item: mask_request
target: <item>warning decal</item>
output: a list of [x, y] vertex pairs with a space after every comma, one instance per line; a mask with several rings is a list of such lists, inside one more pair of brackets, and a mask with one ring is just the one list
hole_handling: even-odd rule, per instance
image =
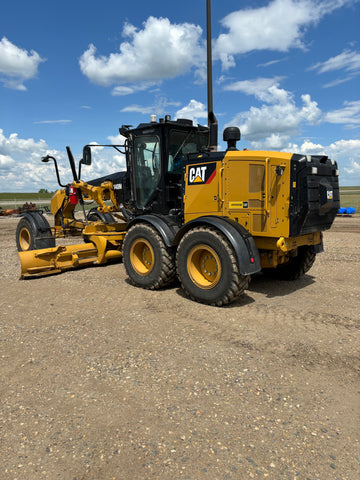
[[248, 205], [248, 201], [238, 201], [236, 202], [229, 202], [229, 208], [232, 209], [243, 209], [248, 208], [249, 204]]

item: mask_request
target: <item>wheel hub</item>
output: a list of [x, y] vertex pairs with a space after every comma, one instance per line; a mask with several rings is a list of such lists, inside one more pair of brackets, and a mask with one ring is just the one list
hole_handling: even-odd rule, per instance
[[197, 245], [189, 253], [187, 261], [187, 270], [192, 281], [201, 289], [209, 289], [214, 287], [218, 282], [221, 276], [221, 266], [219, 258], [215, 251], [210, 247], [206, 245]]
[[22, 251], [27, 251], [30, 249], [31, 241], [31, 237], [30, 233], [27, 228], [22, 228], [19, 234], [19, 241]]
[[132, 266], [138, 275], [144, 276], [148, 275], [152, 270], [154, 266], [154, 252], [151, 245], [147, 240], [143, 239], [138, 239], [132, 243], [130, 253], [130, 258]]

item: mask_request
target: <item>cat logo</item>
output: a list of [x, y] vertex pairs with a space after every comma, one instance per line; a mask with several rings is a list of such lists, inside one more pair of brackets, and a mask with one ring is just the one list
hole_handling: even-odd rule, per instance
[[189, 167], [188, 174], [188, 185], [210, 184], [216, 174], [216, 163], [209, 163], [207, 164], [202, 164], [194, 166]]

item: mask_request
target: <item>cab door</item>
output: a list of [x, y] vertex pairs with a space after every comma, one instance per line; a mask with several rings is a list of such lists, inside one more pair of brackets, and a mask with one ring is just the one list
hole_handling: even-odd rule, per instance
[[134, 151], [133, 156], [134, 160], [133, 171], [133, 179], [136, 204], [138, 208], [144, 207], [147, 203], [160, 182], [161, 173], [160, 144], [159, 136], [139, 136], [134, 139]]

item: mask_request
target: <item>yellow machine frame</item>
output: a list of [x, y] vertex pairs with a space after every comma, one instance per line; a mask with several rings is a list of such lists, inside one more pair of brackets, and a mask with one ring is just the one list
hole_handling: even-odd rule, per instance
[[[297, 237], [289, 237], [290, 168], [292, 153], [246, 151], [228, 151], [222, 160], [216, 161], [216, 168], [212, 180], [207, 184], [201, 177], [202, 169], [198, 163], [190, 164], [186, 167], [184, 201], [185, 223], [205, 215], [225, 216], [239, 223], [251, 233], [259, 250], [262, 268], [272, 268], [287, 261], [288, 257], [297, 247], [305, 245], [319, 245], [322, 241], [322, 235], [321, 231]], [[204, 155], [197, 155], [199, 163], [203, 159], [210, 162]], [[190, 172], [196, 168], [200, 175], [200, 179]]]
[[[68, 269], [85, 266], [103, 264], [114, 259], [122, 258], [121, 248], [126, 232], [126, 224], [123, 217], [119, 215], [123, 223], [104, 224], [103, 222], [85, 222], [74, 219], [74, 212], [76, 205], [71, 202], [64, 188], [56, 192], [51, 201], [51, 211], [54, 216], [55, 224], [52, 228], [53, 235], [58, 238], [63, 238], [68, 235], [83, 235], [87, 243], [36, 250], [31, 250], [19, 252], [21, 264], [21, 278], [57, 273]], [[80, 191], [85, 200], [93, 200], [99, 205], [98, 210], [103, 213], [110, 212], [121, 212], [115, 196], [112, 181], [103, 182], [100, 186], [94, 186], [82, 181], [74, 181], [71, 186]], [[104, 203], [109, 200], [113, 203], [110, 206]]]

